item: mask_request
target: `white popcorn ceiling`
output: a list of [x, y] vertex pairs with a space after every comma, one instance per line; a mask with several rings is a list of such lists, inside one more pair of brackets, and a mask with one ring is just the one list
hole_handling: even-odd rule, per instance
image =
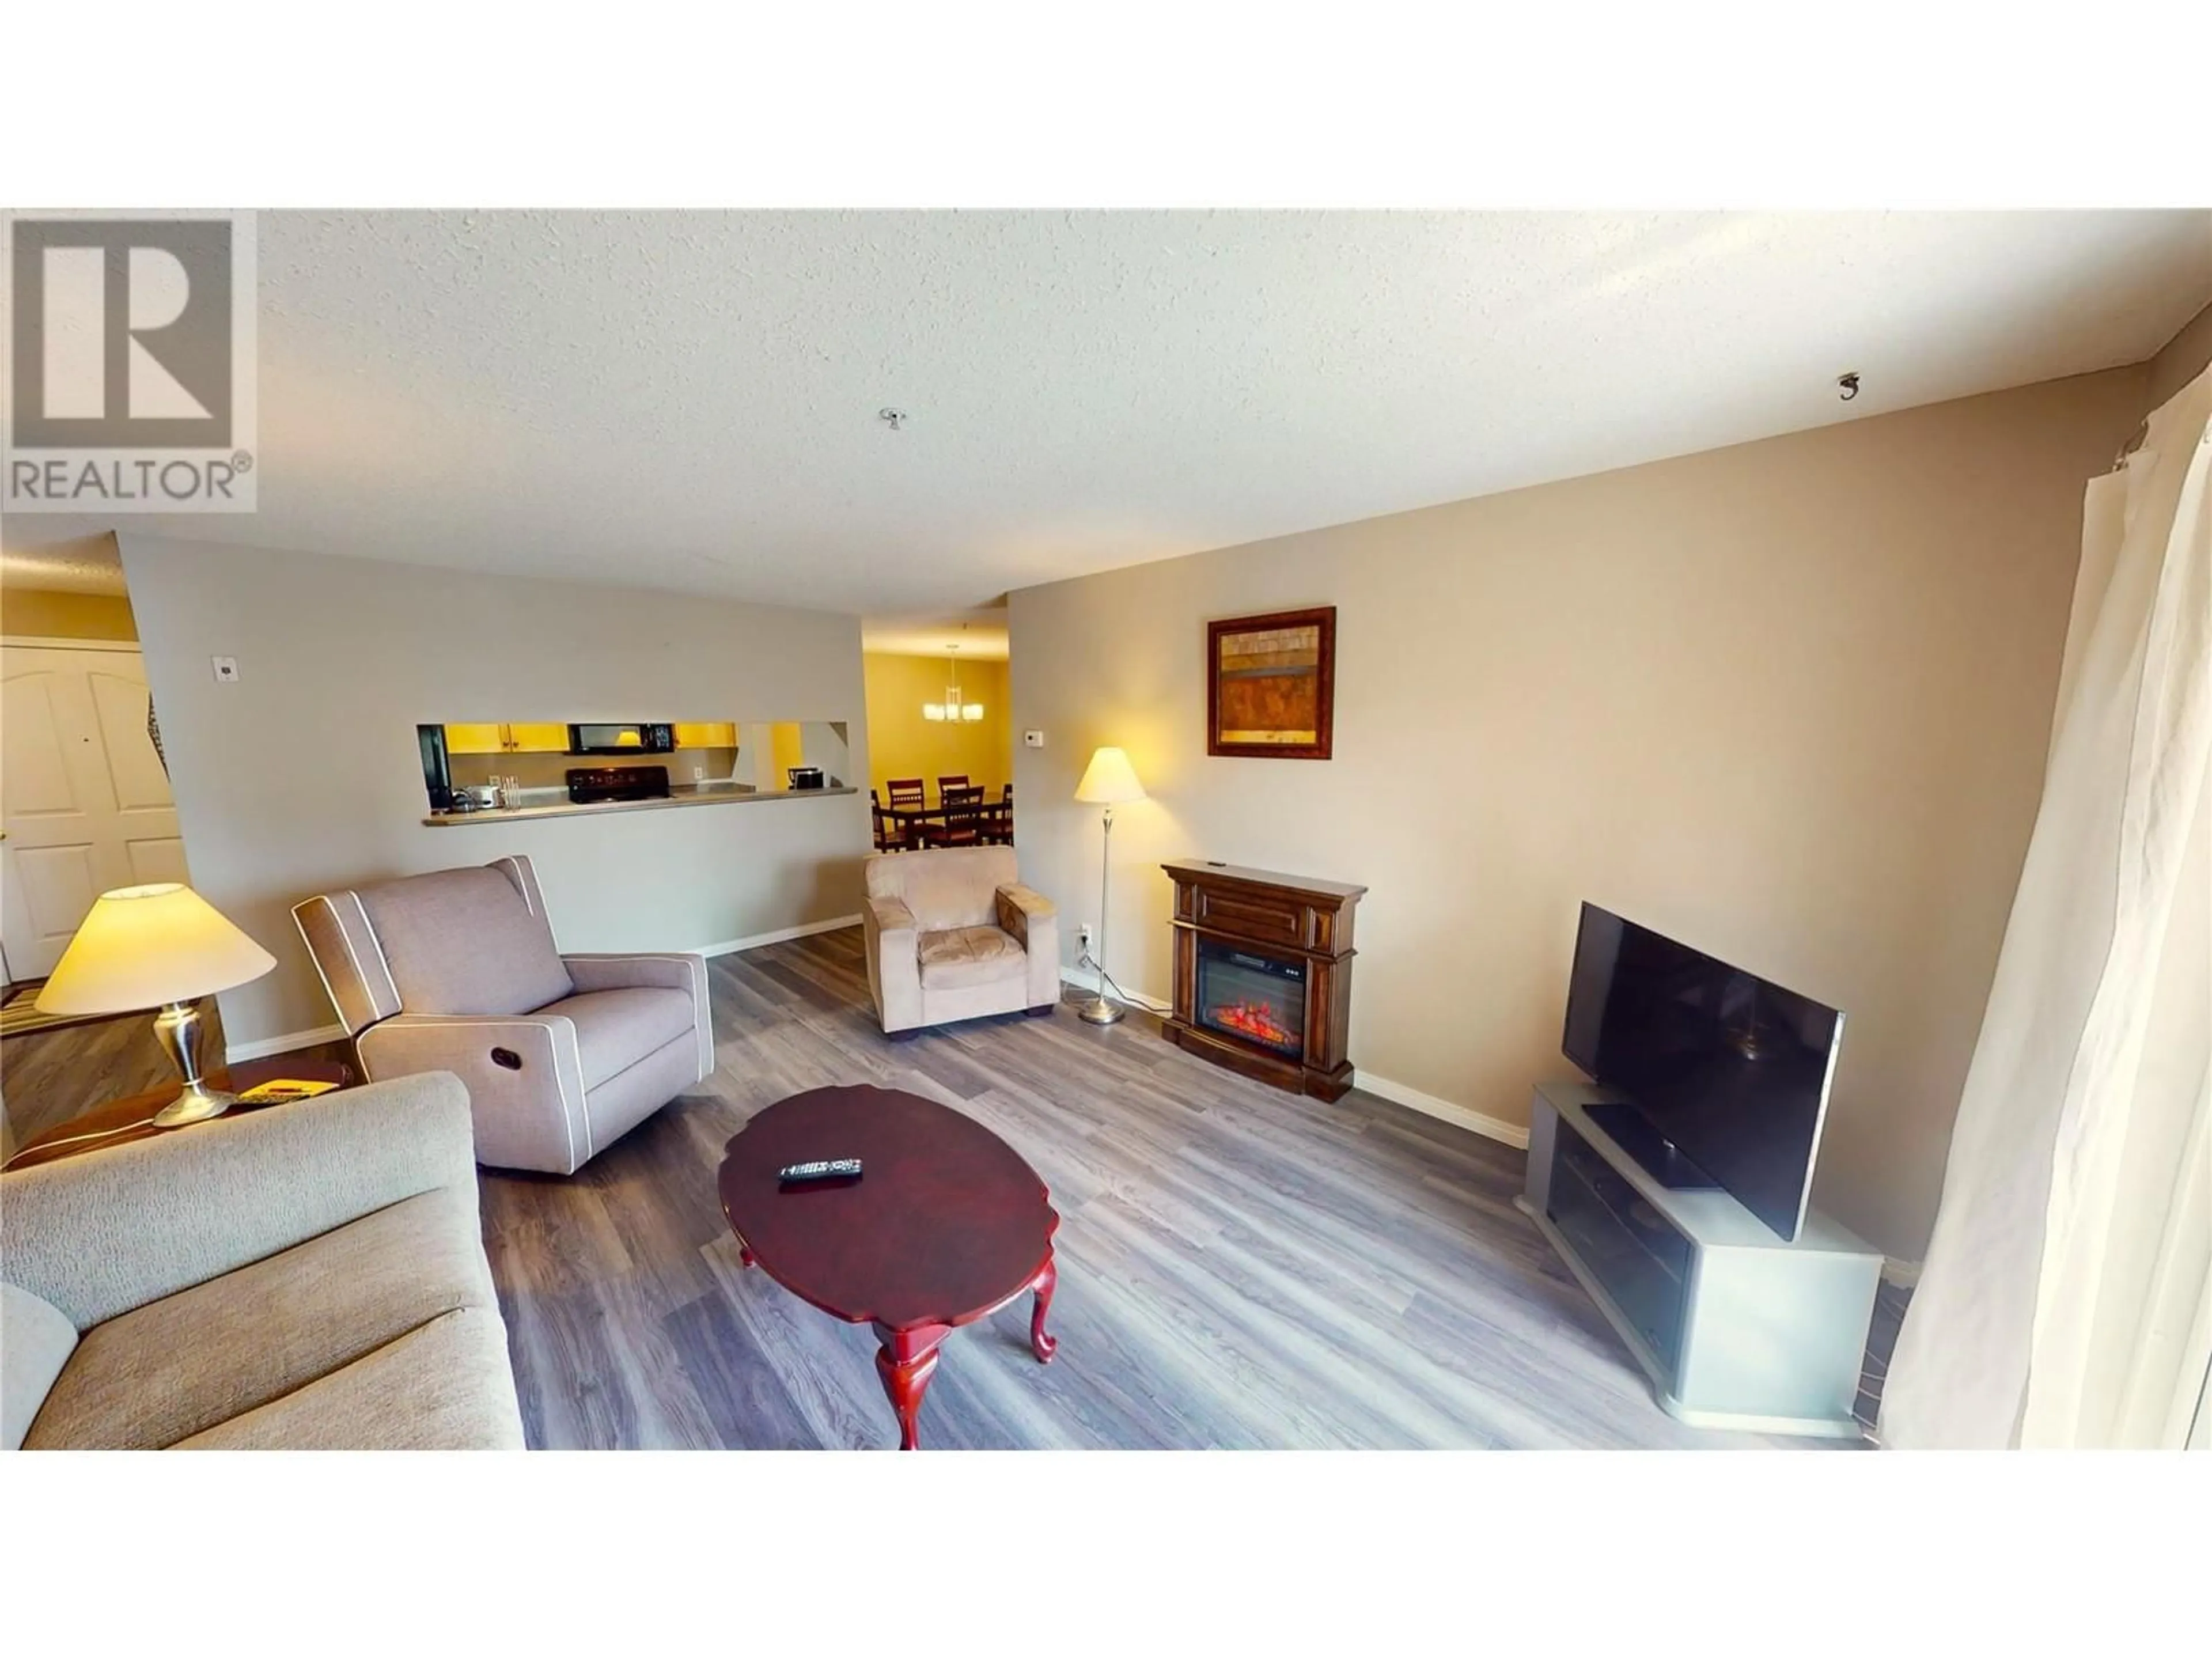
[[[2144, 359], [2212, 296], [2212, 216], [2203, 212], [1846, 214], [838, 212], [807, 213], [265, 213], [260, 216], [260, 504], [255, 516], [135, 518], [121, 528], [501, 572], [562, 576], [897, 617], [957, 613], [1024, 585], [1602, 470]], [[1853, 369], [1864, 390], [1845, 404], [1834, 382]], [[18, 519], [9, 539], [38, 539], [36, 520]], [[50, 520], [57, 536], [112, 524]]]
[[863, 619], [862, 642], [864, 651], [898, 654], [939, 655], [957, 650], [963, 658], [1005, 660], [1010, 657], [1010, 634], [1006, 608], [1003, 605], [951, 612], [920, 615], [871, 615]]

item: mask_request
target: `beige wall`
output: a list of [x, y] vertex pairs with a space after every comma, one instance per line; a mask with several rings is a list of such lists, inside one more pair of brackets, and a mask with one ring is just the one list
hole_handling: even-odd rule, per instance
[[[1848, 1011], [1849, 1024], [1815, 1200], [1894, 1255], [1921, 1255], [1939, 1189], [1949, 1128], [2035, 810], [2078, 548], [2081, 492], [2139, 420], [2146, 375], [2139, 367], [1890, 416], [1589, 477], [1016, 592], [1012, 596], [1013, 726], [1046, 729], [1047, 748], [1016, 750], [1024, 876], [1061, 902], [1064, 942], [1097, 910], [1098, 814], [1068, 799], [1093, 744], [1125, 745], [1154, 798], [1117, 812], [1111, 966], [1132, 990], [1167, 990], [1169, 890], [1158, 860], [1194, 855], [1364, 884], [1350, 1054], [1362, 1070], [1491, 1117], [1523, 1124], [1531, 1083], [1571, 1073], [1559, 1044], [1577, 902], [1589, 898]], [[1324, 602], [1340, 609], [1334, 761], [1209, 759], [1203, 750], [1205, 621]]]
[[[945, 657], [871, 653], [864, 655], [870, 742], [870, 783], [881, 793], [889, 777], [922, 777], [930, 784], [930, 801], [936, 803], [935, 780], [941, 775], [963, 773], [994, 793], [1012, 776], [1007, 664], [1002, 660], [968, 659], [950, 673]], [[942, 701], [947, 684], [957, 678], [966, 701], [984, 704], [985, 719], [974, 724], [933, 722], [922, 718], [922, 704]]]
[[10, 586], [0, 591], [0, 632], [20, 636], [128, 641], [137, 637], [131, 607], [123, 597]]
[[[849, 719], [859, 756], [866, 755], [858, 618], [670, 594], [155, 538], [119, 535], [195, 886], [279, 957], [276, 972], [222, 998], [226, 1034], [241, 1045], [325, 1025], [334, 1018], [288, 913], [294, 901], [333, 886], [525, 853], [535, 859], [564, 950], [696, 949], [858, 911], [860, 861], [871, 840], [865, 799], [842, 796], [525, 823], [428, 827], [415, 726], [476, 711], [523, 709], [551, 720], [702, 718], [739, 709], [762, 719]], [[215, 684], [210, 656], [238, 658], [239, 684]]]
[[2154, 410], [2212, 364], [2212, 305], [2208, 305], [2149, 362], [2147, 407]]

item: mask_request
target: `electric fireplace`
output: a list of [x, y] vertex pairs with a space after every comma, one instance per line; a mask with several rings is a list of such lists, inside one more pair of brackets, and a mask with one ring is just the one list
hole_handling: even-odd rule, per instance
[[1354, 911], [1364, 888], [1194, 860], [1177, 860], [1163, 866], [1175, 884], [1173, 1000], [1162, 1036], [1194, 1054], [1279, 1087], [1334, 1101], [1350, 1089], [1354, 1071], [1346, 1056]]

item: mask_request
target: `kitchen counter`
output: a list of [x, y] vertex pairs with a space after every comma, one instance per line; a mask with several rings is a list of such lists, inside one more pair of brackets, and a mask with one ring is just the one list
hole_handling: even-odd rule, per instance
[[857, 795], [856, 787], [842, 786], [803, 790], [759, 790], [740, 785], [721, 784], [673, 785], [668, 798], [579, 804], [561, 797], [541, 803], [460, 812], [432, 812], [421, 818], [425, 826], [443, 827], [554, 817]]

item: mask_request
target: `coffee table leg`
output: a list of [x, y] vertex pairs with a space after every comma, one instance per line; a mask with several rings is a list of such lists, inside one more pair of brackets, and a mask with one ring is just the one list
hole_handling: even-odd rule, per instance
[[1042, 1270], [1030, 1287], [1035, 1296], [1031, 1322], [1030, 1338], [1033, 1352], [1040, 1363], [1049, 1361], [1056, 1349], [1057, 1340], [1045, 1332], [1045, 1322], [1056, 1285], [1056, 1267], [1049, 1256]]
[[881, 1345], [875, 1361], [880, 1379], [898, 1419], [901, 1431], [901, 1449], [918, 1449], [918, 1417], [922, 1400], [938, 1363], [938, 1347], [950, 1333], [951, 1327], [933, 1324], [896, 1332], [878, 1324], [874, 1327]]

